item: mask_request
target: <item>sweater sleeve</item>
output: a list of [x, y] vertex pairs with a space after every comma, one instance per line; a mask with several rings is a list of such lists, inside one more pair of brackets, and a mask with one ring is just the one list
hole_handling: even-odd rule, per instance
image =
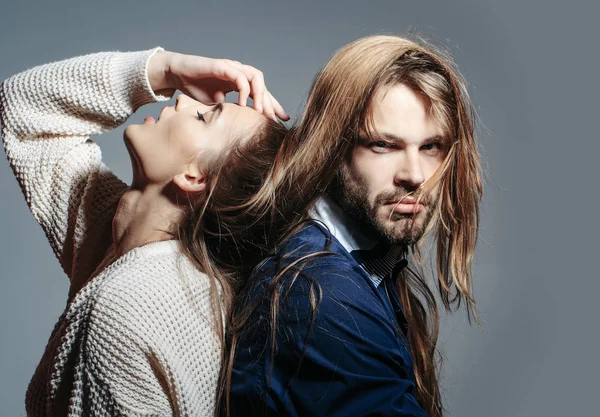
[[[102, 162], [100, 149], [88, 137], [119, 127], [138, 107], [163, 98], [154, 95], [147, 79], [147, 65], [150, 57], [160, 49], [127, 53], [97, 53], [40, 66], [16, 75], [4, 81], [0, 88], [0, 114], [4, 147], [11, 166], [33, 215], [42, 227], [56, 256], [72, 283], [77, 274], [89, 276], [110, 243], [110, 227], [116, 204], [126, 187]], [[81, 255], [85, 245], [97, 254], [93, 257]], [[105, 238], [88, 238], [91, 233]]]

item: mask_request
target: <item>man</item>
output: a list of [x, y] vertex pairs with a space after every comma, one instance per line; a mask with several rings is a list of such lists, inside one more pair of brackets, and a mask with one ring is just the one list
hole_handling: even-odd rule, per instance
[[[437, 242], [436, 273], [442, 300], [446, 308], [465, 300], [469, 314], [474, 310], [471, 287], [471, 262], [477, 236], [481, 187], [479, 158], [474, 138], [470, 103], [462, 83], [450, 60], [433, 49], [399, 37], [377, 36], [361, 39], [341, 49], [315, 78], [302, 121], [289, 139], [275, 202], [276, 212], [291, 221], [286, 236], [274, 253], [256, 269], [234, 315], [233, 338], [234, 358], [230, 376], [229, 407], [232, 415], [346, 416], [441, 416], [442, 408], [436, 373], [437, 306], [419, 264], [422, 259], [420, 246], [429, 231]], [[293, 214], [298, 208], [316, 199], [308, 221]]]

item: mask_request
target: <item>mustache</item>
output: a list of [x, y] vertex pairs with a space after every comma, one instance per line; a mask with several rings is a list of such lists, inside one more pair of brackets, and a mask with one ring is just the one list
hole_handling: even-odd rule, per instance
[[418, 201], [425, 206], [430, 206], [433, 202], [433, 198], [427, 193], [423, 192], [401, 191], [403, 192], [396, 191], [392, 192], [384, 192], [378, 195], [375, 201], [376, 205], [394, 204], [398, 204], [402, 203], [405, 198], [410, 197], [416, 201]]

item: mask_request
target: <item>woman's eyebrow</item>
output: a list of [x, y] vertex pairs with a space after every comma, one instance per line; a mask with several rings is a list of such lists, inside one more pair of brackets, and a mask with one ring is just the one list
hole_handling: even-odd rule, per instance
[[214, 120], [216, 121], [216, 120], [221, 114], [223, 110], [223, 103], [219, 103], [214, 107], [213, 112], [215, 112]]

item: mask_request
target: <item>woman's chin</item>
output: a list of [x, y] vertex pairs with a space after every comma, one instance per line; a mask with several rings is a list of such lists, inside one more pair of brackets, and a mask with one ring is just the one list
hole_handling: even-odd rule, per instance
[[136, 149], [143, 149], [144, 146], [148, 146], [148, 141], [152, 136], [145, 127], [144, 125], [137, 125], [133, 124], [126, 127], [123, 133], [123, 140], [130, 154], [137, 154]]
[[132, 170], [132, 174], [133, 180], [140, 176], [140, 172], [142, 175], [143, 173], [141, 166], [140, 160], [136, 151], [135, 141], [131, 138], [136, 137], [128, 134], [127, 130], [133, 126], [128, 126], [125, 130], [123, 137], [124, 142], [130, 158]]
[[132, 141], [139, 137], [142, 133], [143, 125], [131, 124], [125, 128], [123, 135], [124, 141], [127, 143]]
[[143, 174], [135, 167], [131, 167], [133, 168], [132, 173], [132, 178], [130, 186], [131, 189], [142, 189], [147, 184], [147, 180]]

